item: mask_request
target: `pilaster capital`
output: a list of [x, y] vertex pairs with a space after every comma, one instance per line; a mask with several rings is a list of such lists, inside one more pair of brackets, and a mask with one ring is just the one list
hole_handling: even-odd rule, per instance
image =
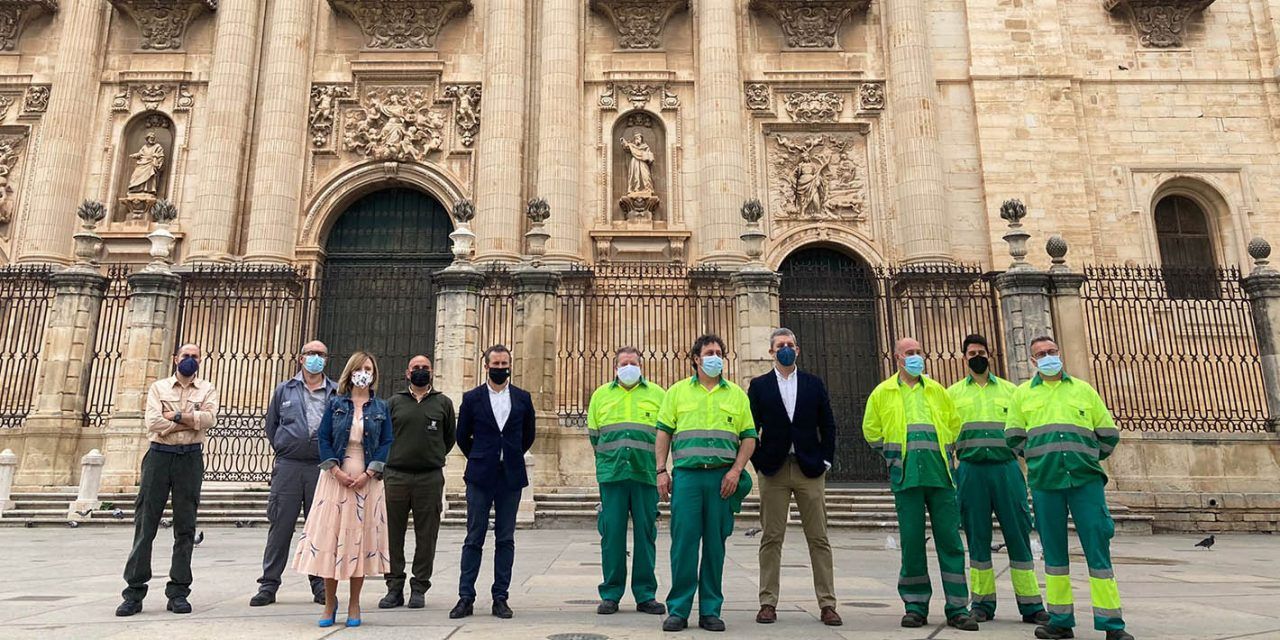
[[871, 0], [751, 0], [749, 8], [769, 14], [779, 23], [785, 38], [787, 47], [801, 49], [833, 49], [838, 47], [838, 34], [840, 29], [854, 12], [865, 12]]
[[689, 5], [688, 0], [590, 0], [590, 8], [604, 15], [613, 23], [619, 34], [618, 44], [619, 48], [633, 50], [660, 49], [662, 44], [662, 31], [670, 17], [678, 11], [687, 10]]
[[1186, 21], [1190, 16], [1200, 13], [1215, 0], [1104, 0], [1103, 7], [1111, 13], [1123, 12], [1128, 15], [1138, 35], [1141, 46], [1155, 48], [1183, 47], [1183, 38]]
[[18, 41], [27, 22], [40, 14], [56, 12], [58, 8], [58, 0], [0, 0], [0, 51], [11, 51], [16, 49]]
[[446, 24], [454, 17], [465, 14], [473, 8], [472, 0], [328, 0], [334, 11], [348, 17], [357, 23], [365, 37], [365, 46], [370, 49], [415, 50], [435, 49], [438, 35]]
[[198, 13], [203, 10], [216, 11], [218, 0], [109, 0], [111, 4], [135, 21], [141, 34], [140, 49], [157, 51], [178, 50], [182, 48], [185, 31]]

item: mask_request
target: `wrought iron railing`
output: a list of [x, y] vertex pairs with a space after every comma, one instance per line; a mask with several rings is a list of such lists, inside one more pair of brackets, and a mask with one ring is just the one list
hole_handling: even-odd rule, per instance
[[0, 428], [11, 428], [20, 426], [32, 408], [37, 381], [36, 375], [47, 317], [55, 292], [48, 279], [53, 270], [45, 266], [0, 266], [0, 379], [5, 381], [0, 387]]
[[113, 409], [112, 401], [118, 366], [122, 356], [127, 336], [127, 310], [130, 291], [128, 277], [141, 265], [125, 264], [113, 264], [108, 267], [106, 273], [108, 279], [96, 329], [94, 345], [87, 367], [88, 386], [84, 424], [85, 428], [100, 428], [104, 426]]

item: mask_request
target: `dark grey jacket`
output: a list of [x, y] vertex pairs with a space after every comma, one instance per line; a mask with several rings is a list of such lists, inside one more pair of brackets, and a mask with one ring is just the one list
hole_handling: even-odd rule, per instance
[[[316, 433], [307, 425], [305, 412], [306, 388], [301, 372], [292, 378], [278, 385], [271, 398], [265, 420], [265, 435], [278, 458], [319, 464], [320, 456]], [[326, 408], [336, 392], [336, 382], [325, 376]]]

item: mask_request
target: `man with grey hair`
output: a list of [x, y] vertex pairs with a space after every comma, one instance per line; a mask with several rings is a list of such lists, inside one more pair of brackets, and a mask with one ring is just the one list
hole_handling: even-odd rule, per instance
[[827, 388], [820, 377], [798, 370], [796, 363], [799, 353], [795, 335], [790, 329], [780, 328], [771, 333], [769, 353], [774, 357], [774, 370], [752, 379], [748, 392], [752, 415], [759, 434], [759, 444], [752, 456], [752, 461], [760, 476], [761, 524], [763, 531], [759, 553], [761, 573], [757, 623], [770, 624], [776, 622], [779, 593], [781, 553], [793, 496], [797, 504], [808, 546], [822, 623], [837, 627], [843, 623], [836, 609], [832, 550], [828, 539], [825, 506], [825, 473], [831, 468], [835, 452], [835, 423]]

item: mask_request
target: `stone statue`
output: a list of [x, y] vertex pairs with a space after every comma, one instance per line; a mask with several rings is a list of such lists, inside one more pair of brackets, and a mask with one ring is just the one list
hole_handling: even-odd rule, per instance
[[628, 142], [625, 138], [621, 139], [621, 143], [631, 156], [628, 166], [628, 195], [652, 195], [654, 191], [654, 184], [652, 178], [651, 167], [655, 159], [654, 153], [644, 139], [642, 134], [638, 132], [633, 135], [633, 141]]
[[138, 152], [129, 155], [137, 161], [126, 191], [131, 194], [148, 194], [154, 196], [158, 193], [165, 162], [165, 151], [162, 145], [157, 142], [157, 135], [153, 132], [148, 132], [145, 137], [145, 142]]
[[797, 204], [801, 215], [808, 215], [819, 216], [825, 214], [826, 204], [826, 182], [824, 174], [827, 168], [827, 162], [816, 160], [810, 151], [806, 150], [802, 155], [794, 173], [796, 197]]

